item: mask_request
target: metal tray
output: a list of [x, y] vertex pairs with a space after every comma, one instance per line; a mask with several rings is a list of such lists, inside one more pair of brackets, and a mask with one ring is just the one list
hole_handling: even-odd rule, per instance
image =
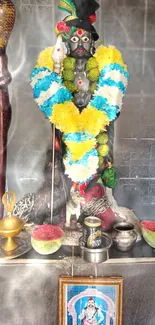
[[3, 244], [6, 239], [1, 237], [0, 238], [0, 261], [8, 259], [13, 259], [22, 255], [29, 251], [32, 248], [31, 243], [31, 238], [30, 234], [25, 231], [22, 231], [18, 236], [14, 238], [18, 246], [15, 250], [8, 252], [5, 251], [1, 248]]

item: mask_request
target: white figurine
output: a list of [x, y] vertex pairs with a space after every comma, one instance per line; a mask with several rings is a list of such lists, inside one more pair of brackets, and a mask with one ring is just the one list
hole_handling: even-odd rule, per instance
[[62, 41], [62, 37], [60, 34], [57, 38], [57, 41], [54, 47], [53, 53], [52, 54], [52, 58], [54, 62], [54, 72], [58, 73], [59, 74], [61, 70], [61, 63], [63, 62], [64, 58], [64, 50]]
[[71, 227], [70, 226], [71, 215], [76, 215], [76, 217], [77, 221], [81, 213], [81, 205], [85, 203], [85, 198], [80, 195], [79, 191], [78, 191], [72, 186], [70, 193], [70, 197], [68, 203], [67, 201], [66, 210], [66, 222], [65, 226], [67, 227]]

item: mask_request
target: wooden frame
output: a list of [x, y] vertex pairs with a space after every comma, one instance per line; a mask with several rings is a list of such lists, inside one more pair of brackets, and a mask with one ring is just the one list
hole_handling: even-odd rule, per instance
[[[59, 325], [87, 325], [91, 324], [94, 325], [98, 324], [103, 325], [122, 325], [122, 309], [123, 287], [123, 278], [119, 277], [96, 278], [88, 277], [59, 277]], [[88, 307], [89, 305], [94, 306], [89, 308]]]

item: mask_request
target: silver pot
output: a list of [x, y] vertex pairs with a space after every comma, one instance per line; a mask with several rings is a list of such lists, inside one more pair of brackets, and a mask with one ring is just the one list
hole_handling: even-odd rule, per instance
[[109, 257], [109, 250], [112, 244], [112, 240], [110, 236], [104, 233], [102, 235], [102, 247], [100, 248], [88, 248], [83, 246], [82, 243], [82, 237], [80, 238], [79, 243], [81, 253], [81, 257], [86, 261], [92, 263], [101, 263], [106, 261]]
[[135, 231], [134, 225], [130, 223], [124, 222], [119, 222], [121, 223], [116, 223], [113, 227], [114, 231], [112, 233], [112, 237], [114, 245], [121, 251], [129, 251], [134, 245], [137, 239], [137, 234]]

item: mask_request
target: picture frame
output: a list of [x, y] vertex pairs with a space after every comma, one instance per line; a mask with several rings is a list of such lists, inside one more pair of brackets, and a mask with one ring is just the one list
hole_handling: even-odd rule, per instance
[[62, 277], [62, 275], [59, 279], [59, 325], [98, 325], [96, 324], [105, 325], [122, 325], [122, 311], [123, 289], [123, 277], [105, 277], [103, 278], [99, 277], [95, 278], [91, 277]]

